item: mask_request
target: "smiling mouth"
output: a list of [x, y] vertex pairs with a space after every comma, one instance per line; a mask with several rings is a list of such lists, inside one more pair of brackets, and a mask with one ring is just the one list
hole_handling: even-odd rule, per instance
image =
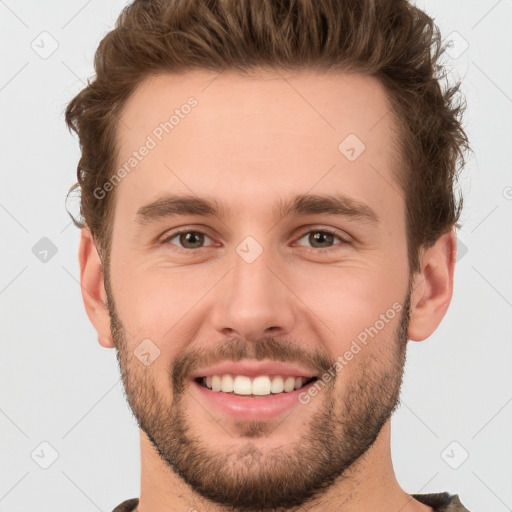
[[263, 375], [252, 378], [247, 376], [241, 375], [224, 374], [196, 378], [194, 381], [203, 387], [215, 392], [239, 396], [252, 397], [263, 397], [273, 395], [290, 393], [304, 387], [318, 378], [316, 377], [307, 378], [303, 377], [284, 376], [276, 375]]

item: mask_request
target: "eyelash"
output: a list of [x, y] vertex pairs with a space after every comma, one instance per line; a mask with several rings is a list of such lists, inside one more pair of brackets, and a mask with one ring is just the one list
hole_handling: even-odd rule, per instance
[[[296, 239], [297, 241], [301, 239], [306, 235], [312, 233], [324, 233], [332, 235], [345, 245], [349, 243], [348, 241], [344, 239], [334, 230], [327, 228], [320, 228], [311, 229], [305, 231]], [[185, 229], [170, 234], [163, 239], [161, 243], [164, 244], [169, 244], [171, 240], [184, 233], [191, 233], [202, 234], [211, 239], [204, 231], [196, 229]], [[194, 249], [188, 249], [174, 244], [170, 244], [175, 246], [179, 252], [190, 254], [201, 249], [205, 249], [208, 247], [201, 247]], [[336, 246], [333, 246], [325, 248], [320, 248], [301, 246], [307, 250], [317, 252], [319, 251], [324, 252], [328, 252], [337, 248]]]

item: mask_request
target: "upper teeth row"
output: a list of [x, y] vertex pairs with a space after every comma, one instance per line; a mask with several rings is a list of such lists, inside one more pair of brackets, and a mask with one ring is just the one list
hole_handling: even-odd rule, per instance
[[250, 377], [241, 375], [233, 376], [229, 374], [223, 375], [216, 375], [204, 377], [203, 381], [206, 386], [214, 391], [220, 391], [228, 393], [233, 392], [240, 395], [267, 395], [274, 393], [290, 392], [301, 387], [306, 380], [302, 377], [284, 377], [278, 376], [270, 377], [266, 375], [258, 376], [252, 379]]

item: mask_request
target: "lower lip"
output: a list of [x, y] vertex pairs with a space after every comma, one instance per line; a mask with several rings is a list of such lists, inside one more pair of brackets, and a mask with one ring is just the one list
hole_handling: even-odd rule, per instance
[[306, 392], [316, 381], [311, 382], [299, 389], [289, 392], [259, 396], [248, 395], [244, 396], [219, 392], [215, 392], [193, 380], [192, 384], [204, 399], [212, 406], [221, 412], [238, 420], [251, 421], [255, 421], [268, 420], [277, 417], [298, 405], [302, 405], [298, 398], [300, 394]]

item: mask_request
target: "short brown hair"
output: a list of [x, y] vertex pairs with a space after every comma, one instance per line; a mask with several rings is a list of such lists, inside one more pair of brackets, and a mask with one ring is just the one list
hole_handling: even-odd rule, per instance
[[114, 29], [103, 38], [95, 55], [95, 78], [68, 104], [65, 123], [79, 136], [81, 156], [77, 169], [77, 182], [69, 192], [79, 187], [81, 220], [74, 222], [79, 227], [89, 227], [103, 255], [103, 264], [108, 266], [115, 194], [99, 199], [93, 193], [114, 174], [116, 162], [116, 133], [120, 113], [128, 97], [143, 80], [155, 73], [177, 73], [200, 69], [222, 72], [227, 69], [247, 73], [258, 69], [310, 69], [318, 71], [353, 72], [376, 77], [387, 91], [397, 131], [401, 168], [395, 173], [406, 203], [406, 227], [410, 271], [419, 270], [419, 248], [430, 246], [444, 233], [457, 226], [462, 206], [462, 196], [455, 193], [459, 170], [464, 166], [464, 150], [470, 147], [461, 123], [465, 102], [458, 101], [460, 82], [442, 90], [440, 81], [446, 77], [440, 62], [445, 50], [439, 30], [431, 18], [405, 0], [136, 0], [123, 10]]

